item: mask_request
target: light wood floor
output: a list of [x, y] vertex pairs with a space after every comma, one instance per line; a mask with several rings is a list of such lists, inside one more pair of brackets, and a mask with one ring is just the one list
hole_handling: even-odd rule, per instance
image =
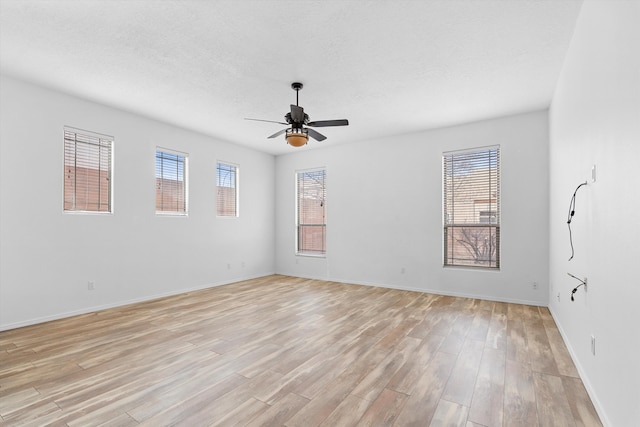
[[0, 333], [0, 426], [167, 426], [381, 426], [598, 426], [599, 420], [548, 310], [544, 308], [279, 276], [263, 278], [46, 323]]

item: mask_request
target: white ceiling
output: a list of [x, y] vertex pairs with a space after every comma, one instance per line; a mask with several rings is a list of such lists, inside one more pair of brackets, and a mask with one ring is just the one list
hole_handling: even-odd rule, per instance
[[[330, 145], [418, 131], [548, 107], [581, 4], [581, 0], [409, 0], [233, 0], [197, 1], [147, 0], [17, 0], [0, 0], [0, 72], [276, 155]], [[305, 83], [299, 100], [311, 120], [350, 119], [350, 126], [318, 129], [329, 138], [297, 149], [288, 146], [283, 137], [265, 139], [285, 126], [242, 120], [247, 117], [281, 121], [296, 97], [290, 85], [294, 80]]]

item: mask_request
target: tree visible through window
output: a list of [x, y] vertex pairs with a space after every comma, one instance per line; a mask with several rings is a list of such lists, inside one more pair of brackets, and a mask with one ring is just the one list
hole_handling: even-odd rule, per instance
[[111, 180], [113, 139], [110, 137], [65, 127], [64, 132], [64, 211], [94, 212], [111, 213], [112, 187]]
[[443, 154], [444, 190], [444, 266], [466, 266], [496, 268], [500, 268], [500, 174], [499, 147], [490, 147], [471, 151], [449, 152]]
[[318, 255], [324, 255], [326, 252], [326, 186], [325, 188], [326, 172], [323, 168], [319, 170], [304, 171], [296, 173], [297, 197], [297, 216], [296, 214], [297, 250], [297, 254]]
[[156, 213], [170, 213], [183, 215], [187, 215], [187, 155], [173, 152], [156, 150]]
[[217, 198], [217, 204], [216, 208], [218, 216], [229, 216], [234, 217], [238, 216], [238, 181], [238, 168], [233, 165], [222, 163], [217, 163], [216, 174]]

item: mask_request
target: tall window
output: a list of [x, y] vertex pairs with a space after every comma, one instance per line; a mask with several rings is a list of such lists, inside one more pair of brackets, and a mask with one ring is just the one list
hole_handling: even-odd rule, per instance
[[223, 216], [238, 217], [238, 168], [234, 165], [222, 163], [217, 163], [216, 174], [217, 198], [217, 206], [216, 208], [218, 216]]
[[64, 211], [97, 212], [111, 213], [112, 187], [111, 179], [112, 163], [113, 138], [111, 137], [71, 128], [64, 127]]
[[462, 266], [496, 268], [500, 268], [500, 147], [489, 147], [468, 151], [447, 152], [443, 154], [444, 190], [444, 266]]
[[184, 153], [173, 152], [157, 149], [156, 154], [156, 212], [183, 215], [187, 215], [187, 164], [188, 156]]
[[297, 246], [296, 250], [298, 254], [315, 255], [324, 255], [326, 252], [326, 189], [325, 185], [326, 177], [326, 171], [323, 169], [306, 171], [296, 173], [297, 199], [297, 213], [296, 217], [297, 235]]

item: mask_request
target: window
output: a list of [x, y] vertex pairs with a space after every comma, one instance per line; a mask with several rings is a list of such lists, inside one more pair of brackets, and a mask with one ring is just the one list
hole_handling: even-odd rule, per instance
[[156, 154], [156, 212], [183, 215], [187, 215], [187, 164], [188, 156], [184, 153], [173, 152], [157, 149]]
[[448, 152], [443, 154], [444, 192], [444, 266], [470, 266], [475, 267], [500, 268], [500, 156], [499, 147], [490, 147], [469, 151]]
[[101, 135], [81, 130], [65, 127], [64, 132], [64, 211], [95, 212], [111, 213], [112, 204], [112, 182], [111, 178], [112, 164], [113, 138], [109, 136]]
[[217, 215], [221, 216], [238, 217], [238, 170], [237, 166], [223, 163], [217, 163], [216, 185], [217, 187]]
[[324, 255], [326, 252], [326, 189], [325, 185], [326, 173], [324, 169], [299, 172], [296, 173], [297, 211], [296, 219], [297, 237], [297, 244], [296, 253], [306, 255]]

